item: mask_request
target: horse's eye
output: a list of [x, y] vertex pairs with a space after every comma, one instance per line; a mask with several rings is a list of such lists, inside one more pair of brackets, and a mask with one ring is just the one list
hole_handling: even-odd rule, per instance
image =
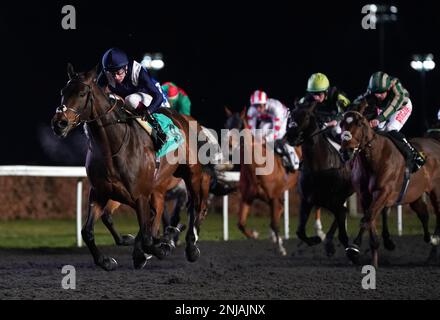
[[80, 92], [79, 95], [81, 97], [85, 97], [86, 96], [86, 92]]

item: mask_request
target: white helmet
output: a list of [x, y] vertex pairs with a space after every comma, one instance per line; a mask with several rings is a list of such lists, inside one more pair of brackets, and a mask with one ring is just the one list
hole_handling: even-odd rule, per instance
[[258, 90], [257, 90], [251, 95], [250, 99], [250, 103], [251, 105], [258, 104], [266, 104], [267, 102], [267, 95], [264, 91]]
[[440, 120], [440, 108], [437, 115], [438, 120]]

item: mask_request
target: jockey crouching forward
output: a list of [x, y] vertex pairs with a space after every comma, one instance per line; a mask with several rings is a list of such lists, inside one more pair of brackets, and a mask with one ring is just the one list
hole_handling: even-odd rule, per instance
[[299, 158], [294, 148], [283, 141], [283, 138], [286, 132], [288, 117], [288, 109], [279, 101], [275, 99], [268, 99], [267, 94], [261, 90], [257, 90], [251, 95], [250, 102], [250, 107], [247, 114], [247, 118], [250, 129], [256, 134], [256, 129], [261, 129], [262, 133], [265, 137], [267, 142], [273, 144], [274, 150], [281, 155], [282, 155], [284, 164], [287, 170], [291, 172], [299, 168]]
[[377, 129], [379, 131], [386, 132], [388, 137], [391, 138], [406, 159], [407, 165], [412, 172], [416, 171], [424, 165], [426, 158], [414, 148], [400, 131], [412, 113], [412, 105], [408, 92], [402, 85], [399, 79], [392, 77], [381, 71], [373, 74], [370, 78], [368, 88], [365, 94], [356, 99], [368, 99], [375, 98], [376, 106], [376, 116], [370, 120], [370, 126]]
[[[342, 114], [350, 103], [350, 100], [339, 90], [335, 87], [330, 87], [330, 83], [326, 75], [319, 73], [314, 73], [309, 77], [306, 90], [307, 92], [306, 96], [301, 99], [300, 102], [316, 102], [317, 104], [315, 110], [320, 124], [322, 128], [331, 127], [330, 132], [330, 138], [339, 145], [340, 143], [340, 139], [341, 129], [339, 124], [342, 119]], [[336, 149], [340, 149], [341, 147], [332, 142]]]
[[105, 52], [102, 58], [102, 66], [103, 70], [98, 77], [98, 84], [102, 87], [107, 87], [109, 91], [125, 99], [125, 105], [134, 109], [137, 114], [142, 116], [144, 120], [148, 121], [151, 125], [153, 129], [152, 135], [154, 146], [156, 151], [160, 150], [166, 140], [166, 135], [155, 118], [150, 115], [157, 112], [160, 107], [165, 107], [169, 106], [166, 99], [163, 94], [160, 84], [151, 77], [146, 69], [141, 64], [136, 61], [130, 62], [126, 53], [119, 49], [115, 48], [111, 48]]

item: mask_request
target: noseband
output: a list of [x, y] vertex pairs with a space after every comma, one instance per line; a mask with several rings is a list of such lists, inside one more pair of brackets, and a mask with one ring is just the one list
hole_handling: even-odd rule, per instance
[[[75, 119], [73, 123], [74, 128], [82, 123], [90, 123], [98, 120], [103, 118], [113, 111], [117, 104], [117, 99], [112, 106], [110, 99], [107, 98], [110, 108], [106, 112], [101, 115], [89, 120], [85, 119], [81, 119], [81, 117], [88, 108], [89, 103], [90, 105], [90, 114], [92, 114], [93, 107], [94, 97], [92, 89], [92, 86], [82, 81], [74, 80], [75, 81], [86, 86], [88, 90], [87, 95], [86, 101], [83, 107], [79, 110], [68, 107], [64, 104], [56, 108], [56, 113], [61, 113], [67, 118], [66, 112], [71, 112], [75, 115]], [[73, 80], [69, 80], [65, 88], [67, 88], [73, 81]], [[98, 87], [101, 91], [105, 97], [107, 97], [100, 87]]]

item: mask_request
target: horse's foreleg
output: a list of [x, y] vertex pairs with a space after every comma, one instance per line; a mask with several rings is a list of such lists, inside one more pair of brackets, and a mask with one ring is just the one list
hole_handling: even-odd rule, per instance
[[132, 254], [133, 260], [134, 268], [137, 269], [143, 268], [146, 264], [147, 260], [152, 256], [147, 255], [149, 254], [154, 255], [160, 259], [164, 257], [165, 255], [164, 251], [160, 248], [155, 246], [154, 243], [152, 233], [152, 226], [153, 220], [151, 216], [150, 206], [149, 199], [144, 196], [140, 196], [136, 201], [135, 206], [136, 214], [138, 222], [139, 227], [139, 231], [135, 239], [134, 249]]
[[102, 214], [101, 219], [104, 224], [112, 235], [115, 241], [116, 245], [121, 246], [130, 246], [134, 244], [134, 236], [130, 234], [124, 235], [120, 235], [115, 228], [112, 218], [112, 215], [116, 209], [120, 206], [120, 203], [115, 201], [109, 200]]
[[384, 242], [384, 246], [387, 250], [391, 251], [395, 249], [395, 245], [391, 238], [388, 226], [388, 217], [390, 210], [390, 208], [384, 208], [382, 211], [382, 237]]
[[298, 228], [296, 233], [299, 239], [303, 241], [307, 244], [311, 246], [311, 245], [315, 245], [321, 243], [321, 238], [317, 236], [309, 237], [307, 237], [306, 232], [306, 225], [311, 211], [314, 205], [310, 203], [303, 199], [301, 199], [300, 209], [299, 222]]
[[278, 250], [282, 256], [288, 255], [287, 254], [285, 247], [284, 249], [282, 238], [280, 237], [280, 233], [279, 229], [281, 214], [282, 216], [283, 208], [282, 200], [281, 198], [272, 199], [272, 200], [270, 204], [271, 208], [271, 225], [270, 225], [273, 235], [273, 237], [277, 246]]
[[379, 237], [378, 236], [377, 229], [376, 225], [377, 215], [385, 209], [385, 203], [391, 193], [387, 190], [382, 190], [384, 189], [373, 192], [373, 200], [369, 211], [367, 212], [372, 216], [366, 215], [370, 217], [369, 218], [368, 226], [370, 235], [370, 247], [372, 254], [372, 263], [375, 268], [379, 267], [378, 266], [378, 254], [380, 243]]
[[106, 257], [97, 247], [95, 243], [94, 232], [94, 225], [98, 218], [102, 215], [103, 209], [106, 204], [107, 200], [98, 199], [94, 190], [91, 188], [89, 192], [89, 196], [88, 211], [86, 221], [82, 229], [82, 237], [84, 241], [89, 249], [94, 259], [95, 264], [101, 267], [105, 270], [110, 271], [117, 267], [117, 263], [115, 259], [110, 257]]
[[156, 190], [152, 193], [151, 198], [151, 207], [154, 213], [154, 219], [152, 229], [152, 234], [154, 238], [159, 238], [160, 236], [160, 227], [164, 210], [165, 192], [167, 191], [161, 190]]

